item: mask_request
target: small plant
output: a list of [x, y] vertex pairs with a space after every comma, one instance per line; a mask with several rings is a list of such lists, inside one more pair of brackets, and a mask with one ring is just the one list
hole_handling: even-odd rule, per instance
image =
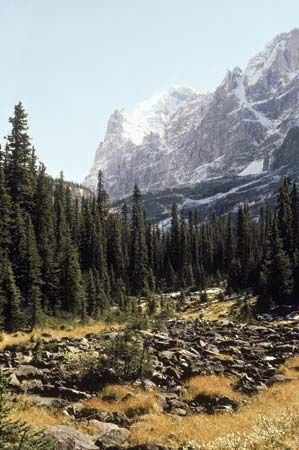
[[207, 303], [209, 299], [208, 295], [206, 291], [203, 291], [200, 295], [200, 302], [203, 303]]
[[151, 374], [152, 370], [150, 360], [150, 355], [149, 346], [138, 338], [137, 333], [127, 328], [124, 333], [120, 333], [112, 342], [107, 343], [103, 351], [105, 357], [100, 359], [100, 368], [106, 369], [117, 381], [122, 380], [134, 380], [134, 379], [146, 377]]
[[218, 301], [224, 301], [225, 299], [224, 293], [221, 291], [217, 294], [217, 297]]

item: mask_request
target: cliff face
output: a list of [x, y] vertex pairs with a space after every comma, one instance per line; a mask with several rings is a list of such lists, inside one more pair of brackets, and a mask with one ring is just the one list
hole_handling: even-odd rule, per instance
[[277, 151], [290, 129], [299, 124], [299, 29], [276, 36], [262, 52], [250, 60], [244, 72], [238, 68], [228, 72], [220, 86], [212, 93], [202, 95], [189, 88], [181, 87], [171, 89], [167, 92], [139, 104], [131, 114], [121, 111], [115, 111], [109, 119], [105, 137], [98, 147], [93, 167], [83, 183], [93, 191], [96, 186], [97, 173], [99, 169], [103, 170], [106, 187], [110, 195], [120, 197], [130, 194], [136, 182], [143, 192], [152, 192], [187, 184], [193, 184], [224, 176], [247, 175], [254, 175], [277, 168], [280, 163], [275, 161]]

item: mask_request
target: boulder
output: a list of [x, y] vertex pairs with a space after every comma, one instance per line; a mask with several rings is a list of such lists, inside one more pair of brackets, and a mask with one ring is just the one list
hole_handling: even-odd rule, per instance
[[98, 436], [100, 436], [105, 433], [112, 432], [110, 431], [118, 429], [120, 428], [116, 425], [112, 423], [106, 422], [101, 422], [97, 420], [93, 419], [88, 421], [88, 424], [92, 426], [96, 431], [97, 434], [98, 432]]
[[62, 425], [57, 426], [53, 426], [49, 427], [43, 432], [43, 436], [53, 441], [57, 446], [58, 450], [98, 450], [99, 448], [94, 442], [91, 437], [79, 431], [74, 428]]
[[130, 433], [127, 429], [123, 428], [117, 428], [115, 429], [111, 429], [107, 431], [102, 432], [99, 436], [96, 442], [96, 444], [100, 449], [105, 450], [111, 448], [124, 448], [128, 446], [129, 439], [130, 437]]

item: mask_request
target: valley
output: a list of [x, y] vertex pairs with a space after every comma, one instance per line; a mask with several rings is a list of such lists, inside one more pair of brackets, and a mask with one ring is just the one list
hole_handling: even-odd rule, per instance
[[[159, 8], [137, 2], [121, 11], [125, 2], [89, 2], [76, 17], [80, 2], [60, 1], [58, 10], [51, 6], [45, 17], [34, 16], [38, 4], [22, 11], [19, 38], [15, 23], [16, 1], [6, 10], [0, 33], [10, 19], [14, 25], [5, 31], [3, 41], [14, 48], [4, 59], [12, 74], [6, 80], [3, 111], [12, 103], [0, 149], [0, 450], [299, 450], [299, 27], [279, 34], [275, 23], [276, 6], [263, 17], [255, 17], [246, 32], [242, 19], [251, 13], [241, 8], [242, 30], [229, 26], [238, 5], [213, 8], [212, 0], [206, 6], [211, 18], [207, 22], [202, 2], [190, 1], [198, 14], [193, 17], [186, 4], [177, 11], [179, 20], [171, 35], [166, 33], [176, 1], [167, 7], [165, 18], [160, 14], [167, 2], [159, 2]], [[131, 106], [127, 111], [123, 106], [111, 113], [88, 175], [86, 168], [91, 150], [106, 122], [107, 112], [123, 103]], [[223, 60], [236, 64], [245, 60], [248, 64], [228, 70], [221, 83], [214, 72], [223, 71]], [[171, 81], [178, 80], [199, 83], [200, 91]], [[143, 94], [173, 86], [140, 102]], [[25, 106], [15, 96], [24, 95], [30, 112], [30, 124]], [[261, 39], [274, 36], [258, 54]], [[31, 137], [31, 125], [37, 140]]]

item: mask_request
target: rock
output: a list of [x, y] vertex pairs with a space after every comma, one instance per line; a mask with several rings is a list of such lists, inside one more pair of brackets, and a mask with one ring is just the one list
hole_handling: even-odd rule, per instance
[[296, 380], [299, 378], [295, 377], [289, 377], [282, 374], [275, 374], [275, 375], [271, 377], [268, 381], [269, 386], [270, 385], [276, 383], [284, 383]]
[[130, 425], [130, 421], [125, 414], [117, 411], [113, 412], [100, 411], [95, 408], [87, 408], [82, 405], [81, 408], [78, 404], [77, 407], [73, 406], [68, 409], [68, 413], [75, 416], [76, 419], [96, 420], [100, 422], [112, 423], [117, 425], [121, 427], [126, 427]]
[[111, 448], [120, 448], [127, 447], [128, 445], [129, 440], [130, 436], [130, 432], [127, 429], [123, 428], [118, 428], [116, 429], [111, 429], [105, 432], [101, 433], [96, 442], [96, 445], [101, 449], [105, 450]]
[[187, 412], [186, 409], [180, 408], [175, 408], [171, 409], [169, 413], [172, 415], [176, 415], [182, 417], [187, 416]]
[[180, 380], [181, 376], [180, 372], [175, 368], [171, 366], [168, 366], [165, 371], [165, 374], [172, 378], [174, 378], [176, 380]]
[[26, 402], [33, 405], [44, 407], [54, 408], [58, 409], [65, 408], [70, 404], [67, 401], [59, 398], [51, 397], [44, 397], [37, 395], [31, 395], [26, 397]]
[[190, 402], [190, 406], [201, 407], [209, 414], [213, 414], [218, 411], [225, 410], [230, 411], [234, 411], [238, 408], [239, 404], [238, 402], [227, 397], [223, 396], [213, 396], [205, 394], [199, 394]]
[[5, 369], [4, 372], [5, 375], [14, 374], [21, 381], [27, 379], [25, 380], [31, 379], [42, 378], [43, 376], [43, 371], [33, 366], [29, 365], [20, 365], [19, 367], [15, 368]]
[[106, 422], [101, 422], [97, 420], [93, 419], [91, 420], [89, 420], [88, 423], [89, 424], [94, 428], [95, 428], [97, 433], [103, 434], [109, 432], [113, 430], [119, 429], [120, 428], [116, 425], [112, 423]]
[[53, 426], [46, 429], [43, 433], [44, 437], [50, 438], [53, 442], [57, 444], [59, 450], [98, 450], [99, 448], [94, 442], [91, 437], [71, 427], [61, 425], [57, 426]]
[[36, 379], [30, 380], [31, 379], [22, 381], [20, 388], [21, 391], [27, 393], [34, 393], [38, 394], [43, 392], [43, 384], [41, 380], [40, 379]]
[[77, 401], [89, 399], [91, 396], [91, 395], [84, 392], [69, 388], [65, 387], [59, 387], [58, 390], [58, 396], [70, 401]]
[[8, 379], [8, 386], [11, 388], [18, 390], [20, 389], [21, 384], [16, 375], [15, 374], [11, 374]]

